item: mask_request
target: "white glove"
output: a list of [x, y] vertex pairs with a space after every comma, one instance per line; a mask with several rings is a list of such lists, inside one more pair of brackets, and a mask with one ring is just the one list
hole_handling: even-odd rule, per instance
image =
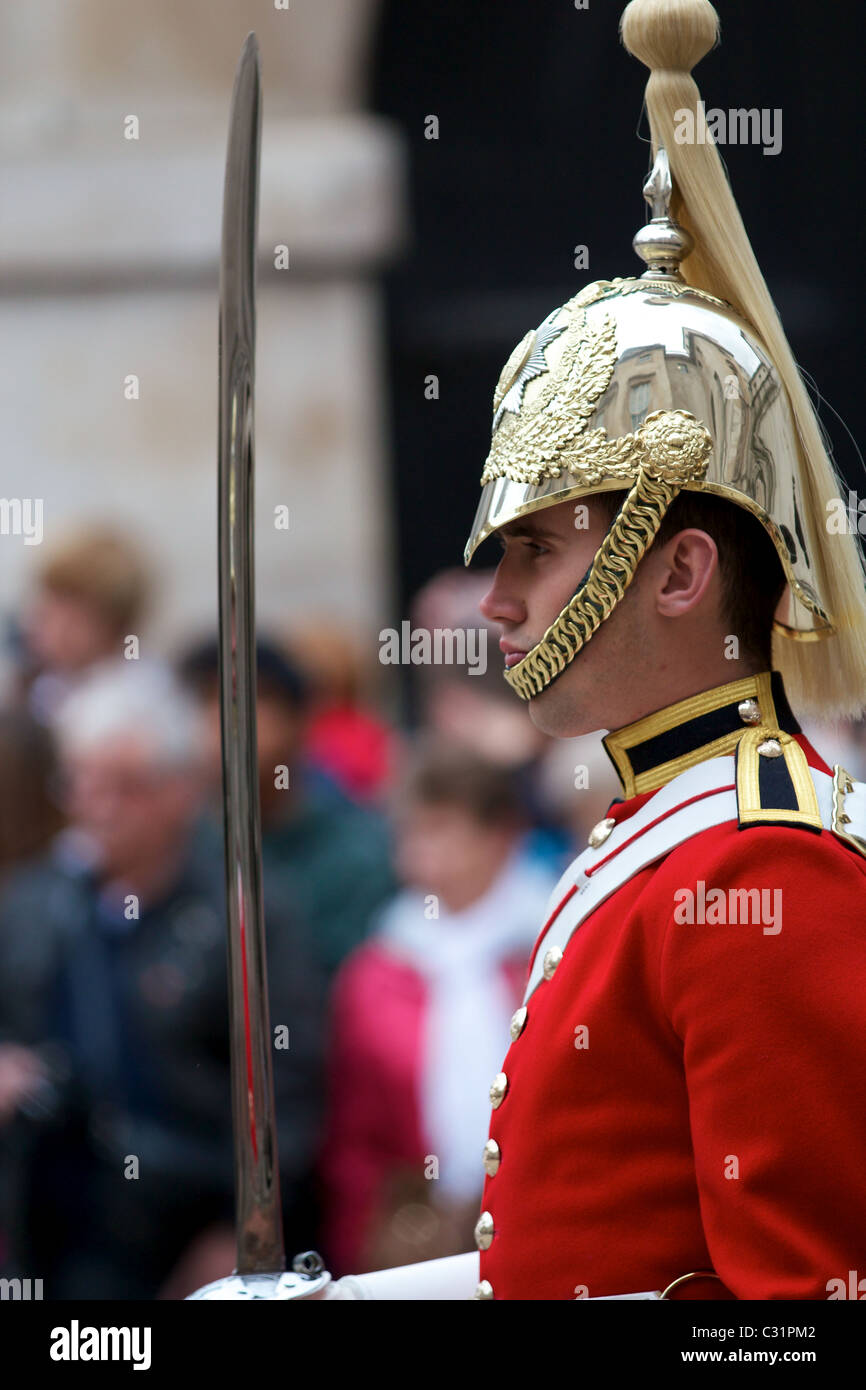
[[319, 1292], [310, 1296], [317, 1299], [366, 1300], [411, 1300], [416, 1301], [469, 1300], [473, 1298], [479, 1279], [479, 1254], [473, 1252], [360, 1275], [350, 1275], [329, 1283]]

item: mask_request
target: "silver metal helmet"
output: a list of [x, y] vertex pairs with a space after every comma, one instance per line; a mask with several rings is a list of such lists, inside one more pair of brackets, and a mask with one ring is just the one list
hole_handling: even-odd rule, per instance
[[833, 620], [822, 600], [804, 508], [796, 425], [788, 397], [771, 359], [753, 329], [727, 303], [684, 282], [678, 267], [691, 248], [691, 236], [670, 217], [671, 178], [663, 149], [643, 190], [654, 215], [633, 241], [647, 268], [641, 277], [591, 283], [525, 336], [506, 362], [495, 391], [491, 449], [481, 477], [482, 492], [464, 557], [466, 565], [481, 542], [505, 523], [541, 508], [608, 490], [625, 491], [625, 500], [577, 593], [532, 650], [503, 674], [525, 700], [541, 692], [570, 662], [623, 595], [673, 499], [683, 489], [716, 494], [746, 509], [760, 519], [777, 549], [788, 583], [776, 615], [775, 629], [791, 638], [809, 640], [833, 633]]

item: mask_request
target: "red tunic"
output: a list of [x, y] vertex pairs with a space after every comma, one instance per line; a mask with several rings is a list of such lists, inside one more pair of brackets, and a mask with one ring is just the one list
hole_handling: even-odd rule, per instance
[[[827, 1299], [827, 1282], [866, 1269], [866, 859], [829, 832], [811, 833], [789, 826], [739, 826], [733, 821], [699, 833], [627, 881], [577, 928], [556, 971], [529, 997], [527, 1022], [501, 1064], [509, 1085], [489, 1131], [502, 1152], [498, 1170], [486, 1179], [482, 1207], [492, 1215], [495, 1234], [481, 1257], [481, 1278], [503, 1299], [572, 1299], [662, 1289], [685, 1272], [713, 1269], [722, 1281], [683, 1286], [680, 1296], [749, 1299]], [[675, 893], [700, 881], [718, 888], [782, 888], [782, 930], [767, 935], [759, 924], [683, 925], [674, 919]], [[615, 805], [610, 812], [619, 822], [648, 800], [644, 794]], [[829, 770], [800, 733], [795, 734], [812, 767]]]

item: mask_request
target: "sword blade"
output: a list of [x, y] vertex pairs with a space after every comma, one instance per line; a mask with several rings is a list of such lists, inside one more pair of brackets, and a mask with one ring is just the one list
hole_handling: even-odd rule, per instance
[[234, 1131], [238, 1273], [276, 1272], [285, 1268], [279, 1184], [263, 914], [256, 711], [254, 556], [254, 436], [255, 268], [261, 111], [260, 62], [256, 36], [249, 34], [240, 55], [233, 90], [225, 174], [220, 275], [218, 499], [219, 647], [233, 1127]]

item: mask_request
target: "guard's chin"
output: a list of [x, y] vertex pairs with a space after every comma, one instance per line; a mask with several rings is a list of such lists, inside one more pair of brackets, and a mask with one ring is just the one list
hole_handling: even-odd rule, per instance
[[561, 687], [555, 681], [540, 693], [534, 696], [527, 702], [530, 720], [539, 731], [553, 737], [562, 738], [572, 736], [576, 711], [573, 706], [573, 702], [569, 701]]
[[599, 727], [597, 712], [586, 709], [580, 695], [579, 684], [574, 678], [569, 679], [570, 665], [542, 691], [527, 702], [530, 720], [539, 731], [551, 737], [562, 739], [576, 737], [594, 730]]

